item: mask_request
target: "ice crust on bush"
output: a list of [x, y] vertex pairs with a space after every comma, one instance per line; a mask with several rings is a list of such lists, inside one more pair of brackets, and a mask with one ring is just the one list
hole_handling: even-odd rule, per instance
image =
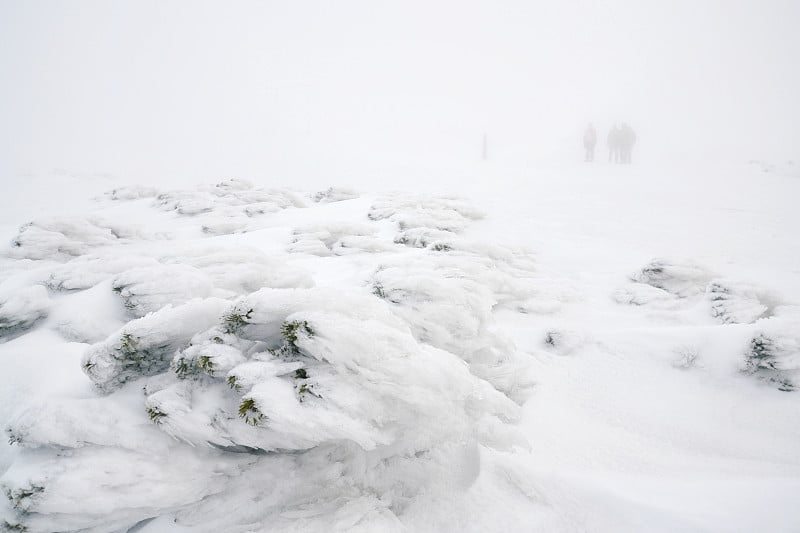
[[208, 327], [215, 323], [227, 304], [224, 299], [211, 298], [203, 300], [195, 300], [177, 307], [168, 306], [156, 312], [130, 322], [103, 342], [90, 346], [83, 359], [83, 369], [100, 391], [109, 392], [116, 389], [129, 380], [162, 372], [167, 369], [175, 351], [186, 343], [199, 328]]
[[366, 224], [338, 223], [330, 223], [305, 226], [292, 231], [292, 242], [286, 250], [292, 253], [305, 253], [319, 256], [344, 255], [352, 253], [365, 252], [369, 253], [389, 251], [393, 249], [392, 245], [377, 237], [378, 229]]
[[[409, 468], [442, 469], [435, 479], [449, 479], [447, 471], [471, 457], [471, 442], [491, 446], [525, 446], [524, 439], [501, 428], [519, 416], [519, 407], [504, 394], [471, 373], [459, 356], [417, 341], [389, 304], [365, 292], [328, 289], [263, 289], [224, 306], [217, 300], [203, 300], [163, 310], [134, 321], [86, 353], [87, 373], [102, 390], [110, 391], [135, 378], [143, 381], [146, 398], [137, 415], [125, 416], [131, 393], [36, 408], [20, 414], [7, 430], [14, 442], [29, 449], [70, 448], [67, 455], [32, 454], [17, 462], [0, 480], [13, 494], [23, 494], [30, 483], [42, 489], [13, 506], [12, 522], [31, 528], [91, 528], [95, 531], [113, 531], [166, 512], [175, 512], [184, 524], [199, 524], [209, 505], [225, 505], [227, 489], [246, 480], [262, 501], [257, 518], [282, 515], [281, 524], [287, 525], [285, 512], [329, 497], [333, 515], [367, 522], [373, 527], [398, 526], [404, 504], [429, 486], [430, 476], [407, 476]], [[330, 474], [335, 463], [334, 491], [321, 490], [318, 484]], [[77, 513], [68, 506], [76, 501], [92, 502], [91, 511]], [[125, 348], [126, 336], [137, 340], [133, 347], [148, 363]], [[278, 485], [268, 481], [295, 472]], [[100, 500], [99, 494], [122, 494]], [[150, 427], [140, 427], [149, 418]]]
[[87, 218], [75, 217], [51, 217], [53, 218], [38, 219], [23, 226], [13, 241], [11, 252], [13, 257], [36, 259], [67, 259], [85, 254], [97, 247], [110, 245], [117, 242], [118, 238], [111, 229]]
[[751, 338], [744, 353], [742, 372], [755, 377], [780, 390], [786, 392], [795, 391], [800, 385], [800, 339], [797, 334], [800, 323], [781, 321], [764, 321]]

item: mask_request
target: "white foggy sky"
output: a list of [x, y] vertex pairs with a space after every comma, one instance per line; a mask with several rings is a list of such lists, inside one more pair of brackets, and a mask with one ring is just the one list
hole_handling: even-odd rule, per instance
[[321, 174], [428, 172], [478, 163], [482, 133], [489, 133], [492, 159], [506, 164], [527, 164], [538, 159], [581, 158], [580, 139], [586, 120], [596, 122], [603, 140], [612, 120], [628, 120], [639, 133], [638, 157], [653, 161], [675, 158], [793, 158], [800, 155], [800, 31], [800, 1], [599, 2], [470, 1], [263, 1], [212, 2], [190, 1], [0, 1], [0, 176], [62, 168], [72, 172], [104, 172], [152, 181], [157, 176], [223, 177], [269, 175], [294, 179]]

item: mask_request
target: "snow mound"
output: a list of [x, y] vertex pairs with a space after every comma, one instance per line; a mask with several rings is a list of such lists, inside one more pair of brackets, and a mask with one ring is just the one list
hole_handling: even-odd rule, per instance
[[394, 194], [379, 198], [371, 207], [367, 217], [371, 220], [382, 220], [387, 219], [398, 224], [399, 230], [405, 230], [413, 228], [427, 228], [458, 233], [464, 230], [470, 222], [484, 218], [483, 212], [471, 205], [467, 201], [454, 197], [405, 194]]
[[116, 188], [106, 192], [104, 195], [105, 198], [113, 201], [130, 200], [135, 200], [145, 198], [154, 198], [158, 193], [156, 188], [144, 186], [138, 186], [127, 186]]
[[47, 316], [50, 305], [50, 301], [46, 287], [39, 285], [33, 285], [0, 294], [0, 339], [12, 338], [25, 332], [32, 327], [40, 320]]
[[341, 223], [314, 224], [295, 229], [292, 233], [292, 242], [286, 250], [291, 253], [303, 253], [320, 256], [341, 255], [362, 252], [373, 253], [393, 250], [392, 245], [381, 240], [377, 237], [377, 229], [369, 225], [340, 222]]
[[158, 267], [158, 262], [155, 258], [140, 254], [116, 253], [106, 249], [105, 253], [92, 253], [81, 256], [52, 268], [45, 282], [51, 290], [60, 291], [71, 291], [88, 289], [116, 275], [128, 270], [139, 268]]
[[60, 259], [64, 260], [89, 253], [94, 248], [114, 244], [119, 240], [112, 230], [98, 222], [86, 218], [76, 217], [54, 217], [45, 219], [38, 219], [23, 226], [12, 242], [11, 255], [16, 258], [43, 259]]
[[258, 188], [251, 183], [244, 180], [230, 179], [211, 187], [204, 187], [193, 189], [169, 191], [161, 193], [156, 196], [156, 206], [167, 211], [174, 211], [180, 215], [193, 216], [212, 212], [217, 215], [228, 217], [234, 217], [239, 216], [250, 217], [266, 213], [273, 213], [291, 207], [306, 207], [300, 196], [287, 190]]
[[372, 293], [392, 304], [391, 309], [411, 326], [412, 331], [418, 340], [457, 354], [470, 364], [470, 370], [520, 402], [524, 397], [526, 389], [530, 386], [523, 364], [513, 345], [492, 331], [493, 325], [492, 309], [497, 305], [513, 306], [535, 294], [535, 285], [527, 283], [528, 279], [512, 275], [510, 265], [482, 256], [466, 254], [432, 252], [415, 258], [399, 258], [384, 264], [373, 274]]
[[159, 258], [163, 263], [187, 265], [196, 268], [209, 277], [216, 288], [230, 292], [232, 297], [248, 294], [264, 287], [277, 288], [299, 287], [304, 288], [312, 287], [314, 283], [310, 274], [303, 268], [289, 264], [285, 261], [270, 257], [257, 249], [244, 246], [230, 247], [195, 245], [176, 249], [172, 255], [164, 255]]
[[173, 264], [169, 265], [148, 266], [127, 270], [115, 277], [112, 282], [112, 290], [122, 298], [125, 306], [134, 316], [138, 318], [159, 310], [168, 305], [177, 305], [185, 303], [195, 298], [205, 298], [211, 296], [213, 287], [209, 278], [198, 269], [188, 265]]
[[631, 276], [632, 281], [648, 285], [665, 291], [679, 298], [686, 298], [704, 293], [706, 287], [713, 275], [703, 267], [689, 263], [679, 263], [664, 259], [656, 259]]
[[360, 196], [357, 192], [351, 189], [342, 187], [331, 187], [325, 190], [320, 191], [312, 195], [312, 201], [319, 203], [328, 203], [344, 201], [354, 199]]

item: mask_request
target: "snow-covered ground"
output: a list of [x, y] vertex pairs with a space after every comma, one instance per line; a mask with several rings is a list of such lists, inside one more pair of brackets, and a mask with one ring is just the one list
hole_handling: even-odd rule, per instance
[[0, 260], [0, 419], [9, 441], [0, 443], [0, 481], [7, 497], [0, 515], [9, 531], [402, 531], [800, 531], [800, 332], [799, 172], [791, 165], [668, 166], [560, 165], [507, 169], [492, 165], [389, 180], [350, 179], [341, 187], [321, 176], [298, 185], [271, 178], [204, 184], [119, 183], [111, 177], [27, 177], [6, 187], [0, 230], [4, 243]]

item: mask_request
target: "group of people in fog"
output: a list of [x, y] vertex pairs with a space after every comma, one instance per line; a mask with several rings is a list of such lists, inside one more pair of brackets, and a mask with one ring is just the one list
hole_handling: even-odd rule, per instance
[[[627, 123], [621, 123], [613, 126], [609, 132], [607, 138], [607, 144], [609, 151], [609, 162], [624, 164], [631, 164], [632, 149], [636, 142], [636, 135], [633, 129]], [[594, 161], [594, 153], [597, 142], [597, 133], [591, 122], [587, 127], [583, 139], [585, 151], [585, 161], [590, 162]]]

